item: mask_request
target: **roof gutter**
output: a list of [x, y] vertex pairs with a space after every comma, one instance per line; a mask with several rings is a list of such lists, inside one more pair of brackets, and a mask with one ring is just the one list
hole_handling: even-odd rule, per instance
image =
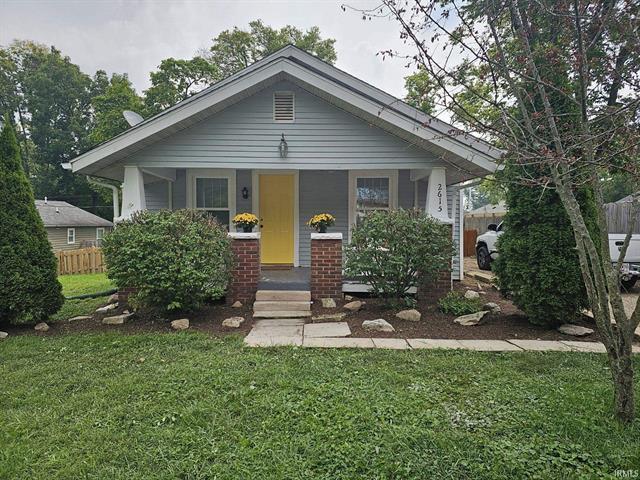
[[110, 188], [112, 190], [113, 206], [113, 213], [114, 215], [113, 222], [115, 225], [115, 220], [120, 217], [119, 194], [120, 189], [116, 186], [109, 183], [105, 183], [97, 180], [89, 176], [87, 176], [89, 183], [106, 188]]

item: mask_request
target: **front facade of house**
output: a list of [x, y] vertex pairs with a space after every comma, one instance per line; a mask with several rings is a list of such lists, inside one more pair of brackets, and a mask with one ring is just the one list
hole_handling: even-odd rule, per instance
[[[151, 210], [189, 208], [205, 210], [231, 229], [234, 214], [251, 211], [260, 218], [261, 264], [281, 266], [308, 266], [310, 261], [310, 230], [306, 223], [313, 214], [329, 212], [337, 218], [331, 231], [343, 233], [344, 242], [348, 242], [352, 227], [371, 210], [418, 207], [453, 226], [454, 241], [461, 247], [460, 183], [493, 172], [498, 152], [477, 139], [471, 139], [396, 99], [293, 47], [288, 47], [137, 126], [71, 162], [73, 171], [122, 183], [122, 218], [142, 208]], [[459, 254], [453, 260], [453, 279], [460, 276]]]

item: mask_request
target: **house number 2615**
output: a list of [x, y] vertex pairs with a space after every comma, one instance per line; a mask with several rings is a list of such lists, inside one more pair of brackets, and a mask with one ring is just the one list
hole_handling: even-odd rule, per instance
[[438, 208], [438, 212], [442, 212], [443, 211], [442, 200], [442, 184], [437, 184], [437, 188]]

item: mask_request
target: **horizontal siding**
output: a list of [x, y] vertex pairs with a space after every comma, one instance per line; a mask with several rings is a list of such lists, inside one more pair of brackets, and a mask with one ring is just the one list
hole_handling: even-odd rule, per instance
[[154, 183], [145, 184], [145, 194], [146, 208], [151, 211], [156, 211], [169, 208], [169, 185], [168, 181], [159, 181]]
[[176, 169], [176, 179], [173, 183], [172, 188], [172, 207], [174, 210], [178, 209], [182, 209], [186, 208], [186, 169]]
[[348, 171], [301, 171], [299, 175], [299, 260], [301, 266], [310, 266], [310, 235], [313, 231], [305, 224], [314, 215], [320, 213], [331, 213], [336, 219], [336, 224], [330, 228], [330, 232], [338, 232], [343, 234], [343, 242], [348, 241]]
[[[46, 230], [49, 242], [53, 250], [53, 251], [70, 250], [87, 247], [89, 243], [93, 244], [96, 240], [96, 227], [75, 227], [76, 231], [76, 242], [73, 244], [67, 244], [67, 227], [47, 227]], [[105, 233], [110, 231], [110, 227], [105, 227]]]
[[[236, 213], [254, 213], [252, 210], [252, 170], [236, 170]], [[246, 187], [248, 189], [249, 195], [247, 199], [242, 199], [242, 189]]]
[[[379, 168], [397, 165], [406, 168], [424, 168], [439, 163], [436, 157], [342, 110], [288, 82], [281, 82], [250, 97], [203, 121], [139, 151], [123, 162], [151, 166], [211, 167], [217, 164], [224, 167], [251, 168], [347, 169], [352, 168]], [[291, 90], [295, 92], [295, 121], [291, 123], [278, 123], [273, 120], [273, 92], [278, 90]], [[283, 132], [290, 147], [287, 159], [280, 159], [278, 146]]]

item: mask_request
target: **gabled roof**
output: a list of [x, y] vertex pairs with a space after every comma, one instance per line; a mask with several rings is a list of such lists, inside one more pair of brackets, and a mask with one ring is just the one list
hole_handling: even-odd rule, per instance
[[112, 227], [113, 223], [63, 201], [35, 200], [36, 207], [43, 221], [45, 227]]
[[355, 115], [436, 155], [465, 172], [467, 177], [483, 176], [496, 170], [495, 160], [501, 157], [502, 152], [486, 142], [429, 115], [345, 72], [295, 47], [290, 45], [256, 62], [250, 66], [125, 131], [110, 140], [75, 158], [71, 163], [73, 172], [93, 174], [115, 162], [143, 148], [204, 119], [278, 81], [289, 80], [314, 94]]

